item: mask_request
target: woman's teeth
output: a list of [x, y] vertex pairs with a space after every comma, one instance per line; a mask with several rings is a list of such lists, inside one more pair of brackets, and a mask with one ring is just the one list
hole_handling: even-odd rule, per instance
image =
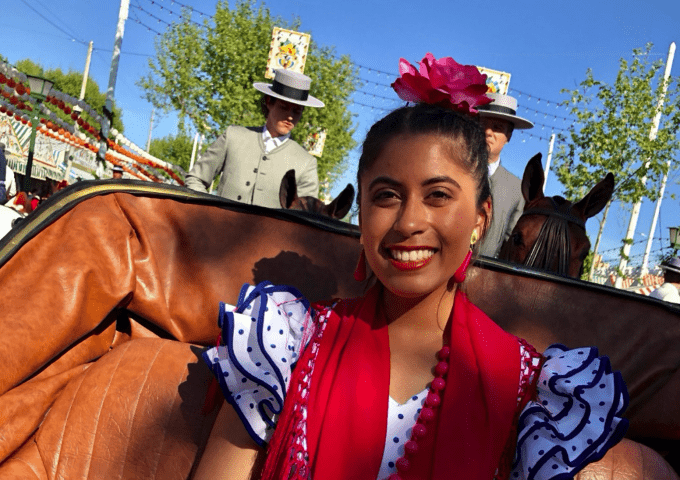
[[414, 262], [424, 260], [430, 258], [434, 254], [434, 250], [428, 249], [424, 249], [422, 250], [412, 250], [408, 251], [402, 250], [389, 250], [392, 258], [401, 262]]

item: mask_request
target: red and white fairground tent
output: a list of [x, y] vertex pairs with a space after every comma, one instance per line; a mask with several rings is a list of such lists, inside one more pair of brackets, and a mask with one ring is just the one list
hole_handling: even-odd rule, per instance
[[[0, 142], [5, 144], [8, 164], [14, 172], [25, 176], [31, 130], [31, 112], [38, 108], [41, 117], [36, 136], [31, 177], [41, 180], [48, 179], [73, 181], [79, 179], [110, 178], [112, 166], [119, 165], [124, 169], [124, 177], [162, 183], [184, 184], [183, 179], [185, 173], [181, 168], [150, 155], [114, 129], [111, 129], [104, 165], [97, 162], [97, 153], [101, 139], [97, 123], [101, 123], [102, 117], [83, 101], [53, 89], [42, 104], [31, 98], [25, 75], [7, 64], [0, 62]], [[66, 121], [56, 114], [60, 109], [71, 121]]]

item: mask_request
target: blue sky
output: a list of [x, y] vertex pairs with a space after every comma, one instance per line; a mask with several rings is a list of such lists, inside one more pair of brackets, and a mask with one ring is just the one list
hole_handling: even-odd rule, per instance
[[[486, 2], [467, 1], [347, 0], [340, 2], [292, 0], [270, 0], [263, 3], [274, 13], [287, 20], [299, 16], [302, 30], [310, 33], [318, 44], [335, 47], [337, 54], [348, 54], [359, 67], [364, 86], [355, 95], [352, 110], [356, 115], [358, 143], [373, 122], [401, 103], [388, 86], [396, 75], [399, 56], [416, 63], [429, 51], [437, 57], [451, 56], [461, 63], [478, 65], [511, 73], [510, 93], [519, 99], [519, 114], [536, 123], [534, 130], [515, 133], [502, 158], [505, 166], [521, 178], [526, 161], [540, 151], [546, 159], [550, 132], [570, 128], [569, 112], [556, 104], [565, 98], [560, 89], [576, 87], [590, 67], [597, 79], [613, 83], [621, 56], [630, 59], [633, 48], [642, 48], [648, 42], [654, 43], [653, 56], [665, 60], [671, 41], [679, 41], [680, 2], [653, 0], [643, 2], [627, 0], [516, 1], [493, 5]], [[0, 52], [12, 63], [27, 57], [49, 68], [83, 71], [88, 41], [95, 42], [90, 75], [104, 89], [107, 85], [119, 5], [117, 0], [3, 0], [3, 25], [0, 29]], [[122, 110], [126, 136], [143, 147], [146, 143], [151, 108], [134, 82], [147, 71], [148, 56], [154, 54], [153, 41], [169, 22], [177, 20], [181, 5], [193, 6], [195, 22], [215, 12], [215, 0], [131, 0], [130, 17], [126, 23], [115, 97]], [[600, 251], [618, 248], [628, 226], [629, 212], [617, 204], [610, 213]], [[668, 244], [668, 226], [680, 224], [678, 200], [665, 198], [654, 237], [663, 237], [662, 243], [654, 242], [653, 252]], [[655, 205], [644, 202], [632, 253], [640, 261]], [[156, 115], [152, 137], [161, 137], [176, 131], [175, 118], [171, 115], [161, 119]], [[355, 179], [357, 152], [352, 152], [346, 174], [336, 182], [333, 194]], [[561, 194], [561, 187], [550, 173], [545, 194]], [[680, 193], [677, 174], [672, 175], [666, 193]], [[597, 221], [590, 219], [587, 229], [593, 241], [597, 232]], [[680, 59], [676, 58], [671, 74], [680, 76]], [[615, 252], [604, 253], [605, 258], [615, 258]]]

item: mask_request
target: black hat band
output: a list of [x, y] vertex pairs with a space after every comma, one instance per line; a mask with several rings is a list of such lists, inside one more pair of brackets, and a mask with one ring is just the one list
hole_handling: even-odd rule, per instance
[[287, 86], [275, 80], [271, 87], [272, 92], [276, 93], [283, 96], [296, 100], [302, 101], [306, 101], [309, 95], [309, 91]]
[[516, 110], [504, 106], [491, 104], [489, 104], [477, 107], [478, 110], [488, 111], [493, 112], [512, 115], [515, 116], [516, 114]]

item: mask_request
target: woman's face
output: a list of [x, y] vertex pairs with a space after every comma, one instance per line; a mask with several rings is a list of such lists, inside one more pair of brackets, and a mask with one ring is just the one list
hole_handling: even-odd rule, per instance
[[360, 225], [362, 234], [362, 242], [368, 263], [379, 280], [390, 292], [403, 297], [420, 297], [447, 286], [448, 282], [463, 261], [469, 249], [472, 232], [476, 229], [479, 237], [490, 208], [490, 201], [486, 202], [484, 211], [478, 211], [476, 204], [477, 189], [475, 179], [450, 156], [453, 150], [436, 135], [397, 136], [388, 142], [372, 166], [361, 175]]

